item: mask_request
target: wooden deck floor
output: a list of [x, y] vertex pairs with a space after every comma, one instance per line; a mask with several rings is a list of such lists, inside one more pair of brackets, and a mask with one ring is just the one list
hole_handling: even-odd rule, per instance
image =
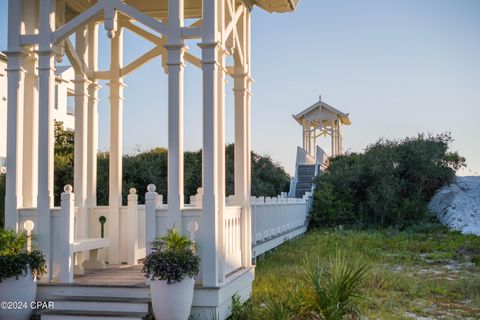
[[146, 280], [143, 273], [141, 271], [143, 265], [132, 266], [126, 265], [115, 265], [113, 266], [109, 266], [105, 269], [101, 270], [94, 270], [86, 269], [84, 275], [78, 275], [74, 277], [74, 283], [81, 285], [117, 286], [146, 286]]

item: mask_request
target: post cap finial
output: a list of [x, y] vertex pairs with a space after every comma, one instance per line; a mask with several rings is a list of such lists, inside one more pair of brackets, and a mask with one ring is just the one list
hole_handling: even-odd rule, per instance
[[34, 228], [34, 222], [31, 220], [26, 220], [23, 225], [24, 228], [27, 232], [31, 232]]
[[73, 191], [73, 187], [69, 184], [68, 184], [64, 186], [64, 191], [67, 193], [71, 193]]
[[155, 192], [156, 190], [156, 186], [153, 184], [149, 184], [147, 187], [147, 191], [150, 192]]
[[129, 191], [129, 193], [133, 195], [134, 194], [136, 194], [137, 190], [134, 188], [130, 188]]

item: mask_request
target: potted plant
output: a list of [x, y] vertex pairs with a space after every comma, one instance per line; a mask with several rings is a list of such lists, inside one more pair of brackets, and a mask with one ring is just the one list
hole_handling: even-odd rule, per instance
[[152, 252], [147, 255], [144, 261], [143, 272], [145, 273], [145, 277], [151, 280], [150, 285], [152, 305], [156, 320], [186, 320], [190, 313], [193, 298], [194, 284], [194, 278], [199, 272], [200, 259], [196, 252], [196, 248], [195, 243], [179, 233], [176, 229], [170, 229], [165, 236], [161, 237], [152, 243]]
[[12, 230], [0, 230], [0, 301], [2, 305], [0, 309], [0, 319], [11, 319], [26, 320], [30, 318], [32, 309], [30, 305], [36, 299], [37, 277], [45, 273], [46, 269], [46, 261], [44, 256], [41, 251], [35, 249], [27, 251], [27, 243], [31, 240], [31, 236], [27, 236], [23, 234], [18, 234]]

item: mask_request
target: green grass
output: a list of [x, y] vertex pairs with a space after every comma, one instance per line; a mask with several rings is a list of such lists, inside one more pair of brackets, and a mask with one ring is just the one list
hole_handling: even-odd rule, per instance
[[480, 267], [478, 263], [480, 252], [480, 237], [464, 235], [435, 226], [428, 226], [400, 232], [393, 230], [376, 231], [334, 230], [311, 231], [303, 237], [289, 242], [259, 260], [256, 269], [256, 279], [254, 283], [252, 300], [254, 313], [254, 318], [262, 318], [262, 312], [273, 300], [277, 302], [286, 300], [293, 290], [298, 290], [305, 299], [304, 264], [306, 258], [312, 255], [318, 255], [325, 263], [339, 248], [361, 259], [368, 264], [367, 276], [362, 286], [363, 296], [358, 301], [359, 308], [368, 319], [414, 319], [421, 316], [436, 319], [480, 319]]

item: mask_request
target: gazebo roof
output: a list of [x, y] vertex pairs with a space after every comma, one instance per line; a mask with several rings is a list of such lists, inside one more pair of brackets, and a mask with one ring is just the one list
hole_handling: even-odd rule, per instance
[[278, 13], [291, 12], [295, 10], [299, 0], [253, 0], [252, 2], [259, 7], [271, 13], [276, 12]]
[[341, 123], [344, 125], [350, 125], [351, 121], [347, 112], [347, 114], [335, 108], [320, 100], [316, 103], [308, 108], [297, 114], [293, 116], [296, 121], [301, 125], [303, 125], [303, 120], [307, 119], [314, 122], [320, 123], [325, 122], [329, 122], [336, 119], [340, 119]]
[[[293, 12], [300, 0], [242, 0], [249, 7], [257, 6], [271, 13], [278, 12], [276, 13]], [[153, 1], [137, 0], [126, 0], [125, 2], [130, 5], [143, 12], [148, 14], [153, 17], [158, 18], [165, 18], [167, 14], [168, 1], [166, 0]], [[67, 0], [67, 21], [75, 17], [78, 13], [82, 12], [97, 2], [96, 0]], [[202, 11], [202, 0], [185, 0], [185, 18], [197, 18], [201, 17]]]

